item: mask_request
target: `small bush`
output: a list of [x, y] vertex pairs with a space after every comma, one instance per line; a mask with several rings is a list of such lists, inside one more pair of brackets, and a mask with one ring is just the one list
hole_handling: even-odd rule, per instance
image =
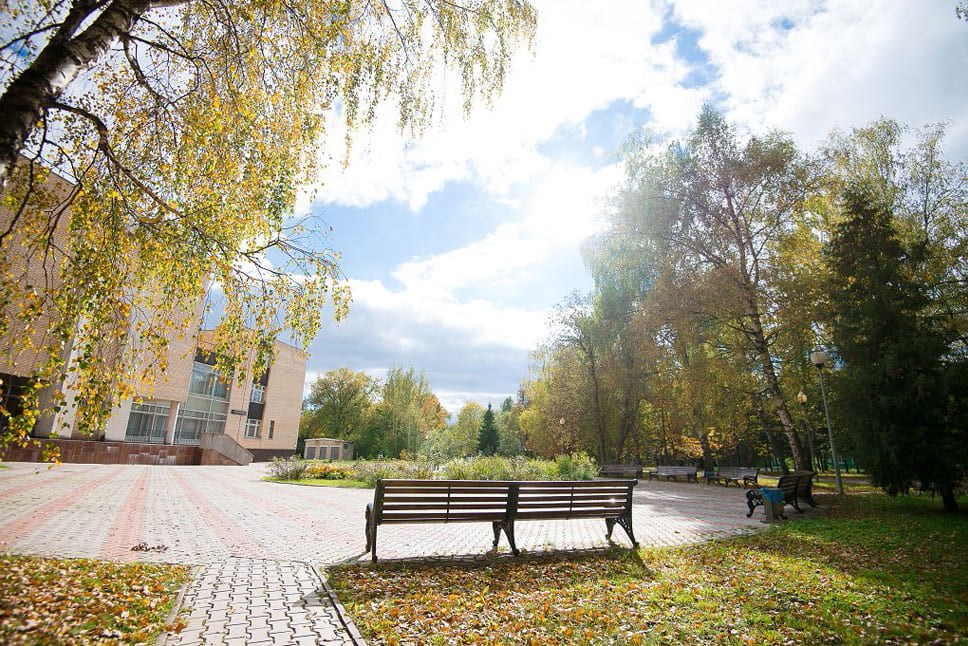
[[555, 464], [558, 474], [558, 479], [563, 480], [589, 480], [595, 478], [599, 473], [599, 469], [594, 458], [583, 452], [561, 455], [555, 458]]
[[292, 457], [285, 459], [275, 457], [269, 467], [269, 472], [271, 477], [284, 480], [298, 480], [302, 479], [309, 463], [292, 455]]
[[341, 480], [350, 479], [352, 474], [348, 467], [326, 463], [312, 463], [306, 467], [303, 478], [308, 478], [332, 480]]
[[598, 473], [598, 469], [593, 459], [585, 454], [574, 454], [555, 461], [528, 459], [521, 456], [509, 458], [493, 456], [480, 456], [473, 458], [451, 460], [442, 467], [441, 477], [446, 479], [505, 480], [515, 481], [532, 480], [584, 480], [594, 478]]

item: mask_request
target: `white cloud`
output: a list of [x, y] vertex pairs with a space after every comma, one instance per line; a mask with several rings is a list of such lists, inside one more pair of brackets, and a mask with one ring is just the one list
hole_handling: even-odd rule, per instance
[[[387, 201], [401, 202], [417, 213], [448, 181], [473, 183], [513, 214], [477, 240], [434, 255], [413, 258], [374, 280], [353, 280], [354, 303], [348, 323], [315, 343], [311, 365], [323, 371], [345, 365], [379, 376], [394, 364], [424, 369], [448, 410], [457, 410], [465, 401], [499, 402], [527, 372], [527, 355], [546, 336], [547, 302], [512, 301], [505, 293], [522, 283], [538, 297], [567, 255], [574, 260], [579, 244], [600, 225], [601, 200], [622, 176], [620, 164], [593, 169], [555, 157], [544, 145], [558, 137], [583, 142], [599, 161], [614, 152], [602, 148], [587, 117], [625, 102], [652, 114], [647, 128], [661, 137], [682, 135], [693, 126], [702, 102], [714, 101], [731, 120], [758, 132], [771, 126], [791, 131], [809, 149], [835, 127], [860, 126], [884, 114], [913, 125], [948, 118], [956, 120], [948, 136], [956, 155], [968, 155], [968, 88], [961, 77], [968, 54], [967, 26], [954, 18], [950, 3], [904, 3], [891, 0], [789, 0], [748, 0], [725, 3], [624, 0], [602, 7], [583, 0], [538, 0], [539, 30], [535, 56], [520, 55], [493, 110], [478, 108], [467, 122], [457, 116], [461, 107], [454, 88], [446, 87], [446, 115], [418, 142], [408, 142], [398, 134], [395, 115], [384, 109], [371, 132], [359, 134], [345, 171], [340, 164], [344, 152], [342, 124], [333, 123], [324, 153], [331, 162], [317, 201], [328, 205], [364, 207]], [[676, 35], [674, 25], [661, 43], [652, 42], [669, 17], [699, 36], [696, 46], [709, 62], [681, 58], [693, 33]]]
[[[950, 118], [961, 123], [968, 121], [968, 92], [962, 79], [968, 52], [965, 24], [955, 19], [950, 3], [928, 3], [912, 4], [888, 0], [864, 2], [837, 0], [821, 3], [803, 1], [779, 3], [765, 1], [715, 4], [687, 2], [675, 4], [676, 15], [688, 26], [703, 31], [699, 44], [719, 73], [713, 87], [721, 97], [730, 119], [749, 125], [755, 132], [772, 126], [792, 131], [808, 150], [821, 141], [831, 129], [861, 126], [884, 115], [915, 126]], [[966, 148], [963, 140], [956, 146]]]
[[[479, 105], [468, 120], [463, 120], [459, 93], [449, 85], [441, 94], [448, 98], [441, 121], [416, 142], [407, 142], [396, 129], [396, 116], [385, 106], [370, 133], [359, 133], [346, 170], [339, 165], [343, 152], [344, 127], [334, 118], [326, 144], [326, 157], [333, 162], [324, 174], [319, 201], [346, 206], [365, 206], [389, 199], [406, 203], [416, 212], [425, 204], [428, 195], [450, 181], [473, 179], [496, 196], [507, 195], [515, 184], [523, 184], [549, 169], [551, 162], [535, 150], [540, 143], [549, 139], [564, 123], [582, 128], [584, 119], [594, 110], [608, 108], [614, 101], [652, 96], [657, 110], [672, 104], [679, 111], [685, 94], [674, 87], [686, 68], [676, 64], [672, 48], [652, 46], [651, 38], [661, 27], [661, 18], [638, 0], [611, 2], [607, 10], [594, 10], [583, 0], [538, 0], [539, 22], [534, 55], [519, 51], [503, 91], [491, 110]], [[671, 104], [661, 98], [666, 94], [672, 99]]]

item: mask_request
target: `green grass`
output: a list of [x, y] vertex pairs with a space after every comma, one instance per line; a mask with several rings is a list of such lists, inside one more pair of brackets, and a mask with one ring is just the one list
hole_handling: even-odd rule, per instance
[[374, 488], [371, 484], [363, 481], [347, 479], [339, 480], [332, 480], [312, 478], [295, 480], [290, 480], [267, 476], [262, 478], [262, 480], [269, 482], [307, 486], [322, 487], [351, 488]]
[[165, 630], [180, 630], [183, 624], [168, 625], [168, 619], [179, 590], [188, 582], [190, 573], [185, 566], [139, 563], [121, 564], [85, 559], [57, 559], [32, 556], [0, 555], [0, 644], [119, 644], [152, 643]]
[[449, 562], [341, 566], [329, 572], [339, 597], [368, 641], [374, 644], [419, 643], [676, 643], [707, 644], [782, 643], [968, 643], [968, 514], [944, 515], [938, 500], [925, 497], [891, 499], [878, 493], [845, 497], [823, 496], [820, 503], [831, 506], [829, 516], [786, 523], [757, 535], [679, 548], [604, 551], [590, 554], [515, 559], [500, 557], [472, 563]]

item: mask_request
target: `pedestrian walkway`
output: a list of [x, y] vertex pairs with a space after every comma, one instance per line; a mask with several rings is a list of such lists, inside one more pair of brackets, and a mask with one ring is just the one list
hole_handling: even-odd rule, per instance
[[[169, 636], [168, 644], [362, 644], [321, 575], [326, 566], [364, 558], [364, 507], [372, 498], [372, 490], [303, 487], [264, 482], [265, 463], [241, 467], [65, 464], [51, 469], [38, 464], [8, 463], [0, 473], [0, 550], [14, 553], [190, 564], [199, 568], [181, 603], [190, 620], [182, 634]], [[753, 532], [763, 527], [760, 513], [747, 520], [744, 489], [659, 481], [639, 483], [633, 496], [633, 522], [637, 539], [644, 546], [677, 545]], [[380, 531], [380, 561], [436, 557], [480, 558], [490, 552], [493, 534], [489, 526], [453, 524], [388, 526]], [[601, 520], [526, 522], [516, 527], [516, 542], [523, 551], [535, 552], [602, 548], [607, 545]], [[627, 545], [627, 538], [621, 534], [616, 541]]]

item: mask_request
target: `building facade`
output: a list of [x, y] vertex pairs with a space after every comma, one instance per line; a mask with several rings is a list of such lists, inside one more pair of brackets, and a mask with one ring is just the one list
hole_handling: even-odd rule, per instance
[[353, 460], [354, 447], [353, 442], [339, 439], [325, 438], [306, 438], [304, 445], [303, 455], [305, 459], [332, 460]]
[[[197, 333], [169, 340], [165, 372], [158, 375], [150, 389], [114, 408], [100, 436], [92, 438], [80, 432], [73, 416], [77, 407], [61, 406], [59, 412], [42, 416], [34, 426], [33, 437], [54, 438], [73, 451], [70, 441], [99, 441], [116, 449], [118, 461], [165, 462], [191, 460], [191, 452], [177, 451], [174, 447], [200, 447], [224, 454], [214, 463], [244, 463], [295, 454], [307, 355], [293, 346], [276, 339], [272, 364], [261, 374], [255, 374], [250, 361], [233, 375], [221, 375], [215, 367], [212, 330], [198, 330], [203, 308], [200, 302], [194, 312], [170, 312], [168, 317], [189, 321]], [[50, 328], [49, 313], [41, 310], [33, 325], [26, 325], [16, 316], [4, 317], [13, 323], [0, 339], [0, 405], [14, 413], [19, 412], [18, 394], [48, 357], [22, 350], [24, 346], [44, 347], [42, 335]], [[24, 284], [60, 284], [60, 276], [50, 268], [59, 266], [60, 258], [42, 264], [33, 262], [29, 254], [18, 254], [21, 243], [14, 237], [5, 239], [3, 253], [4, 270], [23, 277]], [[54, 250], [69, 248], [66, 208], [54, 234]], [[49, 191], [53, 196], [70, 194], [71, 185], [52, 173], [47, 181]], [[0, 226], [7, 230], [16, 215], [0, 203]], [[105, 338], [103, 351], [121, 356], [116, 339]], [[48, 387], [49, 391], [61, 390], [69, 404], [74, 395], [63, 383]], [[30, 459], [28, 454], [18, 453], [19, 457], [9, 452], [3, 459]], [[30, 345], [13, 341], [26, 335], [34, 341]], [[63, 351], [68, 359], [73, 351], [69, 344]], [[137, 451], [126, 444], [145, 447]], [[173, 447], [170, 451], [158, 450], [162, 446]], [[96, 447], [86, 454], [97, 453]]]

